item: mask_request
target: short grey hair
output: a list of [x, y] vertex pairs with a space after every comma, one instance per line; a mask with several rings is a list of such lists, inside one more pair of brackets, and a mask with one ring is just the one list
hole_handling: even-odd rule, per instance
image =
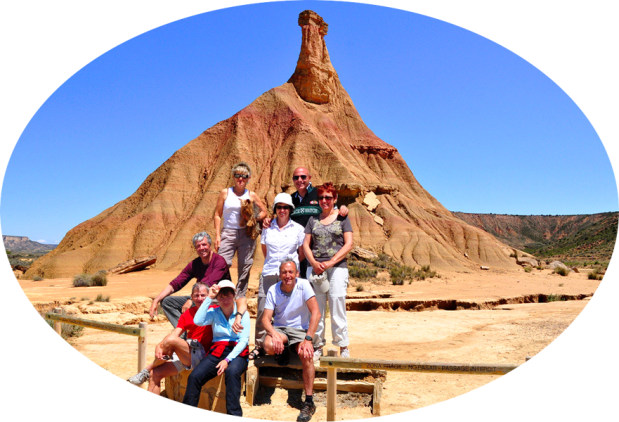
[[203, 287], [206, 288], [206, 289], [208, 293], [209, 288], [207, 284], [203, 282], [197, 282], [192, 286], [192, 290], [191, 295], [192, 295], [198, 290]]
[[201, 241], [206, 238], [207, 241], [209, 245], [212, 245], [212, 241], [210, 236], [207, 232], [203, 231], [194, 235], [192, 239], [192, 242], [195, 248], [196, 243]]
[[294, 259], [290, 257], [286, 257], [283, 261], [281, 261], [279, 268], [281, 273], [281, 270], [282, 266], [288, 263], [290, 263], [294, 264], [296, 270], [298, 271], [298, 268], [296, 263]]
[[232, 170], [231, 170], [233, 175], [236, 173], [245, 173], [249, 175], [250, 176], [252, 175], [251, 168], [246, 162], [238, 162], [232, 166]]

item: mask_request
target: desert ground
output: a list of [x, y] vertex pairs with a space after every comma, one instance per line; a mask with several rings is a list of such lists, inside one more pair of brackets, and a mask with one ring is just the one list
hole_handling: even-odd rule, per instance
[[[534, 270], [530, 272], [492, 269], [488, 271], [439, 272], [440, 277], [394, 287], [381, 273], [373, 282], [353, 282], [349, 288], [349, 303], [352, 310], [348, 312], [351, 357], [373, 359], [440, 362], [524, 364], [528, 356], [533, 357], [562, 333], [583, 309], [600, 282], [588, 279], [586, 270], [563, 277], [546, 270]], [[83, 318], [123, 324], [136, 324], [141, 321], [148, 322], [148, 352], [151, 357], [155, 346], [172, 328], [163, 315], [150, 322], [147, 313], [151, 301], [177, 273], [146, 270], [119, 276], [109, 276], [106, 287], [72, 287], [70, 278], [37, 281], [19, 280], [20, 285], [37, 310], [41, 312], [60, 306], [68, 313]], [[383, 388], [381, 404], [382, 416], [424, 407], [465, 393], [490, 382], [499, 376], [389, 372]], [[137, 346], [135, 338], [86, 328], [83, 335], [70, 341], [75, 348], [97, 364], [119, 377], [121, 381], [134, 374], [137, 368]], [[244, 416], [259, 419], [295, 420], [299, 410], [287, 404], [288, 392], [277, 389], [268, 404], [250, 407], [242, 399]], [[337, 420], [359, 419], [373, 417], [369, 407], [340, 399], [337, 410]], [[313, 420], [327, 420], [324, 394], [316, 394], [319, 405]], [[250, 293], [254, 293], [258, 285], [256, 270], [250, 281]], [[110, 297], [110, 302], [93, 302], [98, 293]], [[549, 295], [560, 295], [571, 300], [547, 301]], [[180, 294], [190, 292], [190, 284]], [[357, 291], [357, 284], [363, 285], [363, 291]]]

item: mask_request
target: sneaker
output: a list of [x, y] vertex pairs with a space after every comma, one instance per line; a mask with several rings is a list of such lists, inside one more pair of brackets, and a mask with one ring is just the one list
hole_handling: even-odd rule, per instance
[[135, 385], [140, 385], [149, 380], [150, 376], [150, 372], [146, 369], [144, 369], [137, 374], [127, 379], [127, 381]]
[[304, 402], [299, 415], [297, 419], [297, 422], [306, 422], [310, 421], [312, 417], [316, 410], [316, 407], [314, 403], [310, 403]]
[[350, 358], [350, 352], [348, 347], [344, 347], [346, 348], [340, 348], [340, 357], [345, 358]]

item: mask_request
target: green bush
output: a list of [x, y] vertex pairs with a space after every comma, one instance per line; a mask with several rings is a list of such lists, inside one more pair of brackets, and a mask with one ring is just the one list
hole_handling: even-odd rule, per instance
[[95, 302], [109, 302], [110, 300], [110, 296], [105, 296], [102, 294], [98, 294], [96, 298], [95, 297]]
[[368, 268], [367, 264], [359, 261], [353, 261], [348, 263], [349, 276], [353, 278], [360, 279], [365, 279], [372, 278], [376, 277], [377, 273], [377, 269]]
[[33, 276], [32, 280], [35, 281], [40, 281], [44, 280], [44, 278], [38, 275], [34, 275], [36, 276]]
[[554, 270], [554, 273], [558, 274], [562, 276], [567, 276], [569, 272], [569, 270], [565, 268], [557, 266]]
[[532, 267], [525, 267], [524, 270], [525, 272], [530, 273], [532, 271]]
[[546, 297], [546, 302], [562, 301], [566, 301], [567, 300], [563, 295], [557, 294], [551, 294]]
[[377, 259], [372, 260], [372, 264], [380, 268], [387, 268], [392, 265], [392, 259], [389, 255], [383, 254], [379, 254]]
[[359, 283], [356, 287], [356, 291], [359, 292], [361, 292], [365, 290], [364, 286], [360, 284]]

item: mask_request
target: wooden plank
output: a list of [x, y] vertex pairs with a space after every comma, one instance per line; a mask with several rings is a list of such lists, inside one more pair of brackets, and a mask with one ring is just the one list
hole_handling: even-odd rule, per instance
[[62, 322], [75, 325], [107, 331], [115, 332], [119, 334], [131, 335], [138, 337], [146, 337], [146, 331], [144, 328], [134, 327], [88, 320], [62, 315], [51, 313], [47, 313], [45, 318], [54, 321]]
[[[303, 380], [292, 380], [279, 377], [259, 376], [259, 384], [269, 387], [289, 389], [304, 389], [304, 385]], [[370, 383], [365, 381], [338, 381], [336, 386], [337, 391], [348, 392], [355, 392], [371, 394], [374, 392], [374, 383]], [[313, 389], [316, 391], [323, 391], [327, 390], [327, 380], [323, 379], [314, 379]]]
[[410, 372], [443, 373], [460, 374], [495, 375], [503, 375], [509, 373], [520, 365], [512, 364], [461, 363], [426, 362], [392, 361], [365, 359], [343, 358], [327, 356], [320, 359], [320, 366], [330, 368], [346, 368], [377, 369]]

